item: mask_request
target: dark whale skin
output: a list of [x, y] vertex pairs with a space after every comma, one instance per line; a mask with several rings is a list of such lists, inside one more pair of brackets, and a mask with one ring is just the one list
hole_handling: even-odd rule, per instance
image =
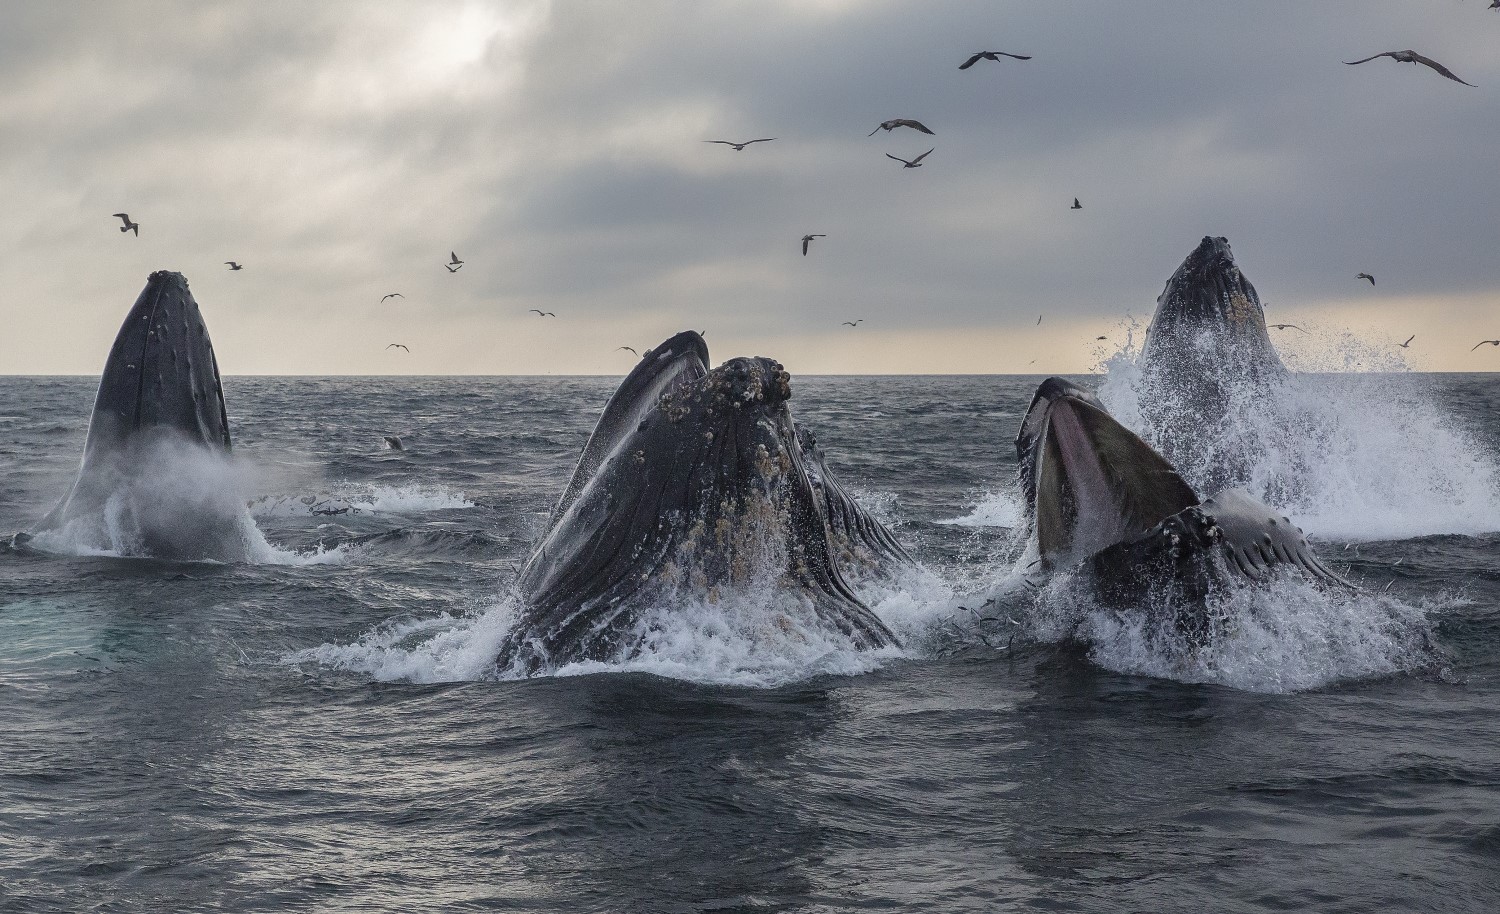
[[[860, 602], [834, 560], [818, 499], [806, 470], [787, 402], [791, 395], [790, 377], [778, 362], [762, 358], [739, 358], [699, 376], [668, 384], [655, 402], [646, 406], [612, 399], [612, 406], [641, 416], [564, 505], [523, 569], [518, 584], [522, 615], [498, 650], [497, 668], [533, 672], [578, 661], [626, 659], [637, 650], [631, 636], [643, 610], [682, 599], [714, 601], [736, 587], [785, 591], [801, 602], [815, 623], [862, 649], [896, 645], [895, 636]], [[637, 384], [643, 390], [657, 390], [658, 384]]]

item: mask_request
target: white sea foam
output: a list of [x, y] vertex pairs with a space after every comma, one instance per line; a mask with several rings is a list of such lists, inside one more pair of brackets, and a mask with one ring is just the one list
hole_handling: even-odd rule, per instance
[[[626, 640], [639, 646], [626, 659], [570, 663], [549, 672], [554, 676], [638, 672], [700, 683], [768, 688], [825, 675], [858, 675], [910, 654], [902, 649], [856, 650], [846, 637], [813, 620], [802, 598], [784, 588], [748, 585], [711, 601], [686, 594], [663, 599], [640, 612]], [[286, 654], [283, 661], [293, 664], [309, 663], [384, 679], [426, 683], [486, 679], [517, 679], [525, 676], [523, 669], [499, 670], [494, 662], [507, 635], [518, 619], [517, 602], [509, 597], [484, 610], [465, 615], [388, 621], [349, 644], [327, 644]], [[936, 575], [921, 569], [904, 582], [876, 587], [861, 594], [904, 643], [918, 644], [952, 612], [952, 590]]]
[[[1245, 488], [1291, 517], [1313, 537], [1342, 540], [1393, 540], [1433, 534], [1476, 534], [1500, 530], [1500, 465], [1473, 433], [1447, 413], [1428, 380], [1400, 373], [1381, 375], [1291, 374], [1268, 395], [1248, 385], [1231, 389], [1230, 416], [1213, 434], [1206, 433], [1191, 453], [1180, 447], [1168, 455], [1189, 481], [1198, 487], [1228, 455], [1253, 454]], [[1287, 362], [1304, 370], [1399, 369], [1399, 356], [1338, 333], [1303, 340]], [[1151, 393], [1144, 390], [1137, 351], [1125, 350], [1109, 359], [1099, 394], [1116, 418], [1160, 449], [1160, 431], [1143, 422], [1140, 405]]]
[[972, 527], [994, 527], [1015, 528], [1023, 523], [1025, 509], [1021, 497], [1013, 490], [1001, 490], [986, 492], [976, 501], [967, 515], [938, 521], [939, 524]]
[[1391, 675], [1418, 669], [1434, 659], [1425, 609], [1384, 594], [1325, 587], [1289, 573], [1254, 586], [1234, 586], [1209, 596], [1207, 612], [1212, 621], [1207, 634], [1191, 641], [1163, 616], [1134, 611], [1123, 613], [1093, 605], [1087, 598], [1087, 588], [1068, 575], [1059, 575], [1035, 596], [1033, 610], [1026, 621], [1027, 633], [1045, 642], [1074, 637], [1089, 644], [1091, 660], [1106, 668], [1121, 673], [1153, 676], [1185, 682], [1218, 684], [1247, 691], [1281, 693], [1318, 688], [1337, 681]]
[[244, 495], [257, 475], [255, 468], [242, 460], [174, 439], [164, 439], [141, 444], [138, 452], [122, 457], [114, 468], [102, 463], [89, 479], [89, 485], [107, 488], [96, 505], [74, 501], [78, 508], [59, 526], [39, 533], [29, 541], [34, 548], [60, 554], [115, 557], [188, 556], [204, 561], [276, 564], [313, 564], [342, 561], [340, 550], [323, 550], [305, 554], [279, 549], [267, 541], [247, 509]]
[[302, 517], [338, 513], [411, 515], [476, 507], [463, 493], [452, 491], [440, 485], [424, 483], [406, 483], [398, 485], [360, 485], [349, 483], [337, 485], [330, 491], [298, 496], [264, 496], [251, 503], [250, 510], [256, 517]]

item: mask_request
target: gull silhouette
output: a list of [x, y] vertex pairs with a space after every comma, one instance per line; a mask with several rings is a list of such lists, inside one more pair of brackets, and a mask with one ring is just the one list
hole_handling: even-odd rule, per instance
[[400, 344], [392, 343], [385, 348], [388, 350], [394, 348], [399, 348], [406, 351], [406, 352], [410, 353], [409, 349], [405, 344]]
[[763, 138], [737, 143], [732, 141], [716, 140], [708, 140], [703, 142], [708, 143], [729, 145], [736, 151], [741, 151], [747, 146], [756, 143], [766, 142], [775, 140], [777, 138]]
[[1361, 272], [1361, 273], [1356, 274], [1356, 279], [1361, 279], [1368, 280], [1373, 287], [1375, 284], [1375, 278], [1370, 274]]
[[238, 271], [243, 269], [242, 265], [238, 263], [233, 261], [225, 262], [224, 263], [229, 266], [231, 271]]
[[529, 311], [536, 313], [540, 316], [544, 317], [549, 316], [555, 317], [556, 316], [554, 312], [543, 311], [538, 309], [529, 309]]
[[1500, 347], [1500, 340], [1485, 340], [1481, 341], [1471, 348], [1471, 352], [1478, 349], [1481, 345], [1492, 345]]
[[404, 298], [404, 295], [400, 293], [389, 293], [382, 297], [380, 301], [382, 303], [386, 300], [394, 298]]
[[886, 156], [902, 163], [904, 168], [914, 168], [921, 167], [921, 163], [922, 159], [935, 150], [930, 148], [929, 150], [919, 155], [915, 158], [909, 161], [887, 153]]
[[132, 221], [127, 213], [117, 213], [112, 216], [122, 219], [124, 224], [118, 229], [122, 232], [132, 231], [138, 238], [139, 234], [139, 224]]
[[826, 237], [826, 234], [808, 234], [803, 236], [801, 240], [802, 244], [802, 251], [803, 257], [807, 255], [811, 241], [816, 238]]
[[450, 272], [457, 272], [465, 262], [459, 259], [454, 252], [450, 252], [451, 261], [445, 265]]
[[[1410, 343], [1414, 340], [1415, 335], [1411, 335], [1405, 342], [1397, 344], [1402, 348], [1409, 348]], [[1496, 0], [1497, 3], [1500, 3], [1500, 0]]]
[[1081, 210], [1082, 208], [1081, 204], [1078, 198], [1075, 197], [1071, 206], [1070, 209], [1077, 210]]
[[998, 62], [1000, 56], [1009, 57], [1018, 60], [1028, 60], [1032, 58], [1028, 55], [1021, 55], [1000, 51], [983, 51], [974, 54], [958, 67], [961, 71], [969, 68], [982, 59]]
[[639, 356], [639, 354], [634, 348], [627, 346], [619, 346], [616, 351], [624, 350], [629, 351], [633, 354]]
[[883, 129], [889, 132], [899, 127], [909, 127], [930, 135], [935, 135], [934, 132], [918, 121], [911, 119], [900, 118], [888, 120], [883, 122], [867, 136], [871, 136]]
[[852, 327], [856, 327], [858, 324], [863, 322], [863, 319], [857, 319], [854, 321], [849, 321], [841, 322], [845, 325]]
[[1290, 324], [1282, 323], [1284, 324], [1275, 324], [1269, 325], [1272, 329], [1283, 330], [1289, 328], [1299, 330], [1300, 332], [1309, 333], [1299, 326]]
[[1343, 62], [1347, 65], [1356, 65], [1371, 61], [1381, 57], [1388, 57], [1399, 62], [1404, 62], [1424, 65], [1450, 80], [1461, 83], [1467, 86], [1475, 87], [1458, 77], [1446, 67], [1434, 60], [1409, 49], [1402, 51], [1383, 52], [1357, 61]]

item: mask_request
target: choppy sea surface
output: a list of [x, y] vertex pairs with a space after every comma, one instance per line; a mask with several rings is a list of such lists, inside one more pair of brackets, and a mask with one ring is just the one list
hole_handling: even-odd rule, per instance
[[[259, 538], [244, 563], [170, 563], [67, 548], [0, 550], [0, 911], [1154, 911], [1497, 911], [1500, 897], [1500, 376], [1298, 375], [1295, 426], [1248, 430], [1275, 439], [1258, 493], [1298, 519], [1325, 560], [1361, 585], [1355, 598], [1289, 585], [1257, 596], [1220, 649], [1186, 658], [1118, 623], [1017, 584], [1022, 547], [1012, 439], [1039, 377], [794, 378], [793, 413], [814, 428], [845, 484], [915, 552], [927, 573], [869, 600], [906, 646], [872, 657], [818, 643], [749, 643], [701, 607], [681, 607], [681, 629], [629, 664], [580, 666], [532, 680], [498, 676], [493, 651], [514, 617], [510, 589], [615, 381], [609, 378], [226, 378], [236, 453], [233, 475]], [[77, 468], [97, 381], [89, 378], [0, 378], [0, 535], [27, 529], [65, 493]], [[1114, 365], [1100, 392], [1123, 422], [1135, 420], [1128, 366]]]

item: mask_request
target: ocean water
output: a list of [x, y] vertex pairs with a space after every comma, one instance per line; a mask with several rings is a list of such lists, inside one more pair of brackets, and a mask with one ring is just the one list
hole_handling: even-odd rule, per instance
[[[245, 561], [219, 564], [120, 559], [108, 545], [39, 540], [40, 549], [0, 550], [0, 911], [1267, 911], [1497, 911], [1500, 902], [1500, 377], [1403, 374], [1296, 376], [1293, 423], [1239, 431], [1276, 442], [1253, 487], [1303, 524], [1323, 559], [1360, 584], [1357, 595], [1330, 594], [1292, 581], [1228, 598], [1236, 624], [1213, 650], [1192, 656], [1070, 598], [1065, 585], [1028, 587], [1012, 438], [1039, 377], [794, 378], [793, 413], [816, 430], [835, 471], [920, 559], [925, 571], [868, 599], [904, 641], [903, 650], [861, 655], [824, 638], [752, 638], [757, 604], [659, 607], [662, 634], [645, 655], [622, 665], [582, 665], [526, 681], [499, 676], [493, 653], [515, 615], [510, 587], [615, 381], [591, 378], [226, 378], [237, 456], [226, 466], [171, 466], [164, 474], [245, 502]], [[29, 528], [64, 492], [77, 468], [96, 382], [87, 378], [0, 378], [0, 535]], [[1112, 364], [1100, 392], [1124, 422], [1137, 422], [1129, 364]]]

